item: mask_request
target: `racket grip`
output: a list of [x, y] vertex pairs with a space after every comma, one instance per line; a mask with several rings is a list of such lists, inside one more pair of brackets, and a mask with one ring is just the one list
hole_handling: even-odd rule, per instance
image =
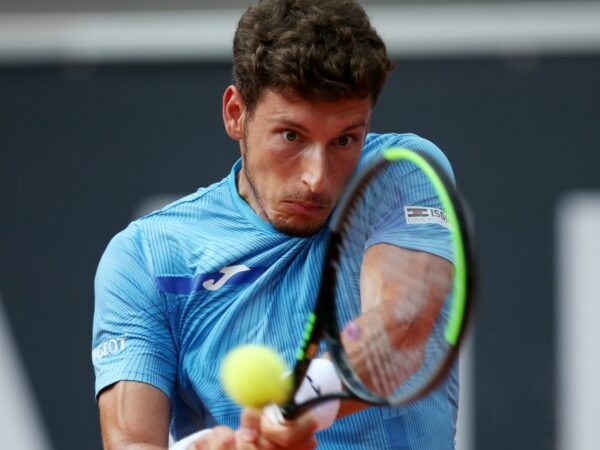
[[[268, 406], [263, 412], [270, 420], [276, 423], [282, 423], [286, 420], [293, 420], [307, 409], [301, 405], [326, 395], [338, 393], [342, 390], [342, 384], [337, 374], [334, 365], [328, 360], [320, 358], [312, 360], [307, 372], [299, 388], [294, 397], [294, 402], [297, 407], [280, 409], [276, 404]], [[336, 419], [340, 404], [340, 399], [333, 399], [316, 404], [310, 408], [310, 413], [317, 423], [317, 431], [323, 430], [330, 427]]]

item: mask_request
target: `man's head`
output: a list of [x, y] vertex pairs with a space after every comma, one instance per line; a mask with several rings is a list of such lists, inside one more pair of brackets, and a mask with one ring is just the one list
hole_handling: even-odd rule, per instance
[[372, 108], [392, 67], [383, 42], [371, 26], [363, 9], [353, 0], [264, 0], [248, 10], [241, 19], [234, 40], [234, 84], [228, 87], [223, 98], [223, 116], [227, 133], [241, 144], [242, 166], [237, 179], [239, 193], [257, 214], [280, 231], [292, 235], [310, 235], [319, 230], [328, 218], [357, 165], [369, 126]]
[[371, 26], [369, 19], [362, 7], [354, 0], [264, 0], [248, 9], [240, 20], [234, 37], [233, 56], [233, 82], [240, 92], [250, 113], [265, 89], [284, 94], [294, 94], [309, 100], [333, 101], [351, 98], [370, 98], [374, 104], [392, 67], [382, 40]]

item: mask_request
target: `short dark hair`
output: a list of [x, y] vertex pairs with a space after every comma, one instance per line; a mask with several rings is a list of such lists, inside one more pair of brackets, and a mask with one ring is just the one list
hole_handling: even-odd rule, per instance
[[233, 54], [233, 83], [239, 90], [248, 109], [252, 112], [263, 90], [267, 88], [279, 93], [289, 93], [308, 99], [334, 101], [346, 98], [365, 98], [370, 96], [374, 104], [394, 64], [388, 57], [384, 42], [373, 28], [363, 8], [354, 0], [262, 0], [246, 11], [240, 20], [234, 37]]

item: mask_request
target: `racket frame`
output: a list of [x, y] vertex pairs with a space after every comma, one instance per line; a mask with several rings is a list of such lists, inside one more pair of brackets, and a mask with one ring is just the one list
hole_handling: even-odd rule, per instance
[[[471, 312], [475, 285], [474, 259], [471, 240], [472, 228], [465, 201], [454, 187], [454, 183], [436, 161], [424, 154], [402, 147], [393, 147], [384, 151], [383, 155], [366, 165], [345, 191], [331, 219], [329, 227], [331, 232], [322, 268], [322, 277], [315, 309], [310, 314], [305, 328], [301, 345], [296, 356], [296, 363], [293, 373], [293, 397], [282, 409], [285, 419], [293, 419], [307, 409], [321, 402], [336, 399], [352, 399], [375, 405], [397, 406], [417, 399], [429, 392], [444, 378], [456, 359]], [[365, 388], [352, 369], [342, 345], [336, 315], [337, 311], [334, 288], [344, 224], [343, 220], [352, 207], [361, 190], [387, 165], [396, 163], [402, 160], [415, 163], [433, 184], [440, 197], [442, 208], [448, 217], [452, 234], [452, 244], [455, 257], [453, 284], [453, 301], [449, 320], [444, 330], [444, 337], [450, 349], [428, 381], [409, 394], [400, 394], [384, 397], [376, 394]], [[346, 391], [316, 397], [299, 405], [293, 404], [293, 398], [307, 372], [312, 359], [316, 357], [323, 338]]]

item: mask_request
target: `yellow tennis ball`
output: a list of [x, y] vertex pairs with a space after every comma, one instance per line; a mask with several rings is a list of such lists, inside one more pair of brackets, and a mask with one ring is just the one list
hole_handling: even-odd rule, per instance
[[227, 395], [234, 401], [244, 407], [259, 409], [273, 402], [280, 404], [287, 402], [291, 389], [291, 377], [287, 375], [287, 369], [284, 362], [277, 353], [268, 347], [257, 345], [244, 345], [237, 348], [228, 353], [222, 362], [221, 369], [221, 383]]

